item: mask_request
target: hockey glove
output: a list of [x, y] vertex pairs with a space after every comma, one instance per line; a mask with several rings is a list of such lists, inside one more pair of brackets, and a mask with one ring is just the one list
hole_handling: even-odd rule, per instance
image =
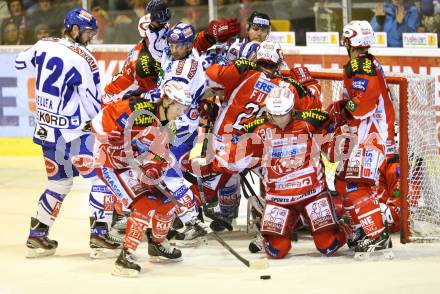
[[305, 86], [307, 86], [318, 83], [318, 81], [312, 77], [307, 67], [304, 67], [300, 66], [302, 67], [297, 67], [290, 69], [290, 75], [291, 77]]
[[226, 20], [222, 17], [219, 21], [213, 20], [209, 23], [208, 28], [208, 34], [212, 36], [216, 39], [217, 42], [221, 43], [225, 42], [231, 38], [232, 37], [238, 34], [240, 27], [240, 23], [236, 21], [236, 18], [231, 18]]
[[337, 127], [345, 124], [353, 118], [350, 113], [349, 114], [345, 107], [347, 100], [339, 100], [329, 105], [329, 106], [326, 111], [329, 115], [331, 120], [337, 124], [333, 127], [337, 129]]

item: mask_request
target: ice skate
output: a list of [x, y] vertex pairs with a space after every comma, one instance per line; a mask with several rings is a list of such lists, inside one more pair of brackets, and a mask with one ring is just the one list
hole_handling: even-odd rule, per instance
[[152, 242], [154, 241], [149, 240], [148, 247], [148, 254], [150, 258], [150, 262], [160, 263], [163, 262], [177, 262], [182, 260], [182, 254], [180, 250], [174, 247], [170, 246], [170, 245], [167, 239], [166, 239], [160, 243]]
[[89, 245], [91, 249], [90, 258], [95, 259], [100, 259], [111, 258], [115, 257], [120, 253], [118, 249], [122, 248], [122, 244], [123, 240], [117, 239], [111, 236], [108, 232], [107, 224], [103, 222], [97, 222], [91, 217], [91, 232]]
[[356, 230], [355, 229], [352, 233], [348, 238], [346, 243], [347, 245], [350, 249], [354, 249], [354, 248], [365, 240], [366, 236], [362, 228], [363, 227], [361, 227]]
[[127, 221], [129, 216], [124, 214], [124, 215], [119, 214], [115, 212], [114, 211], [111, 228], [110, 232], [111, 231], [116, 231], [120, 234], [125, 234], [126, 227], [127, 225]]
[[49, 227], [46, 225], [38, 221], [38, 219], [31, 217], [31, 227], [29, 236], [26, 243], [28, 250], [26, 254], [26, 258], [35, 258], [54, 255], [59, 242], [49, 239], [48, 236]]
[[[233, 224], [234, 216], [232, 215], [226, 215], [222, 214], [219, 207], [209, 208], [209, 213], [215, 217], [216, 218], [220, 219], [229, 223], [229, 224]], [[220, 232], [224, 231], [226, 228], [221, 222], [214, 219], [210, 224], [210, 227], [213, 231]]]
[[258, 233], [255, 239], [250, 242], [249, 245], [249, 251], [252, 253], [257, 253], [262, 251], [263, 247], [263, 240], [264, 240], [263, 236], [259, 233]]
[[356, 260], [364, 260], [370, 257], [383, 255], [387, 259], [393, 259], [394, 255], [392, 251], [392, 241], [390, 236], [387, 231], [384, 231], [379, 237], [372, 240], [365, 238], [354, 248], [355, 252], [355, 256], [354, 256]]
[[172, 241], [173, 244], [180, 247], [195, 247], [203, 244], [207, 244], [207, 240], [206, 236], [208, 233], [207, 228], [203, 222], [196, 218], [194, 218], [190, 223], [186, 224], [183, 232], [177, 232]]
[[115, 263], [112, 271], [112, 275], [124, 277], [133, 277], [137, 276], [140, 272], [141, 271], [141, 267], [135, 262], [136, 260], [134, 253], [131, 249], [125, 248], [121, 250], [120, 254]]

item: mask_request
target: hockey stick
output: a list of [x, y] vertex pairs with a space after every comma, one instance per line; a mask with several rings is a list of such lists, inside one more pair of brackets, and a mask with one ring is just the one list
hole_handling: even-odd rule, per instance
[[212, 234], [215, 239], [226, 249], [240, 261], [249, 268], [254, 269], [265, 269], [269, 267], [269, 263], [267, 259], [251, 260], [247, 260], [247, 259], [243, 257], [238, 253], [231, 247], [214, 231], [212, 231]]
[[[214, 221], [216, 221], [224, 227], [229, 231], [232, 231], [233, 229], [232, 225], [223, 217], [220, 215], [216, 215], [208, 210], [205, 196], [204, 189], [203, 179], [199, 176], [197, 176], [196, 179], [200, 194], [200, 198], [202, 205], [202, 209], [206, 217], [210, 218]], [[208, 139], [206, 136], [203, 141], [203, 144], [201, 154], [202, 157], [206, 157], [206, 153], [208, 144]], [[209, 133], [209, 125], [204, 127], [207, 128], [208, 132], [206, 133]]]

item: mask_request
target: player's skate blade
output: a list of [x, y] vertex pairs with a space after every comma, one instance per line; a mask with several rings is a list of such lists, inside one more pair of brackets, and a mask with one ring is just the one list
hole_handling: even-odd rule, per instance
[[149, 242], [148, 247], [148, 253], [150, 262], [155, 263], [165, 263], [178, 262], [183, 260], [181, 251], [178, 249], [169, 245], [168, 240], [165, 239], [162, 243]]
[[134, 277], [138, 276], [141, 270], [141, 268], [135, 261], [136, 259], [134, 253], [132, 252], [128, 249], [123, 249], [120, 254], [117, 260], [116, 261], [112, 271], [112, 275], [123, 277]]
[[386, 259], [390, 259], [390, 260], [394, 258], [394, 254], [392, 251], [392, 249], [384, 249], [384, 250], [369, 252], [356, 252], [354, 258], [359, 261], [366, 260], [367, 260], [374, 257], [379, 257], [384, 256], [382, 257]]
[[56, 249], [52, 249], [34, 248], [28, 248], [28, 249], [25, 256], [27, 258], [36, 258], [50, 256], [54, 255], [56, 253]]
[[386, 230], [380, 236], [372, 240], [366, 238], [362, 241], [355, 248], [355, 254], [354, 258], [357, 260], [364, 260], [374, 256], [383, 256], [388, 259], [394, 258], [394, 255], [392, 251], [392, 241], [390, 236]]

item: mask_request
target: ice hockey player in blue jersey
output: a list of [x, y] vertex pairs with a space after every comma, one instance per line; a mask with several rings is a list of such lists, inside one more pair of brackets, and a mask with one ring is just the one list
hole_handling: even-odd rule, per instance
[[86, 47], [98, 31], [96, 20], [88, 11], [81, 8], [75, 8], [67, 12], [64, 22], [65, 31], [62, 38], [49, 38], [41, 40], [27, 50], [19, 54], [15, 62], [16, 69], [21, 72], [28, 71], [36, 77], [36, 124], [33, 139], [42, 149], [48, 178], [46, 188], [39, 198], [36, 215], [31, 218], [30, 232], [26, 245], [28, 249], [27, 258], [53, 255], [58, 245], [57, 241], [48, 238], [49, 231], [59, 212], [64, 199], [71, 189], [74, 177], [80, 175], [91, 180], [92, 185], [89, 200], [91, 212], [91, 226], [90, 245], [92, 258], [101, 258], [113, 256], [118, 253], [113, 250], [121, 246], [108, 236], [108, 225], [111, 221], [113, 210], [112, 194], [95, 174], [93, 164], [93, 136], [83, 130], [85, 122], [89, 121], [100, 111], [100, 77], [97, 61]]

